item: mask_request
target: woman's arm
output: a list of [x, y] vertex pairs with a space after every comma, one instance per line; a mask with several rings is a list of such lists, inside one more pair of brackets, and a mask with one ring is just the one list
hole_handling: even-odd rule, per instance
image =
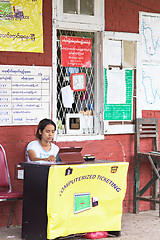
[[30, 161], [36, 161], [41, 160], [53, 162], [56, 162], [56, 160], [55, 156], [51, 155], [47, 158], [37, 158], [36, 154], [34, 150], [28, 150], [28, 154]]

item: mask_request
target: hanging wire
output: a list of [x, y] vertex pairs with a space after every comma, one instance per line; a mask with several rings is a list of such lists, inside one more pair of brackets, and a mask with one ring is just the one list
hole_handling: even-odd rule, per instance
[[142, 7], [146, 9], [150, 10], [154, 12], [160, 13], [160, 11], [158, 11], [154, 9], [148, 7], [139, 3], [134, 1], [135, 0], [128, 0], [129, 2], [133, 2], [132, 3]]

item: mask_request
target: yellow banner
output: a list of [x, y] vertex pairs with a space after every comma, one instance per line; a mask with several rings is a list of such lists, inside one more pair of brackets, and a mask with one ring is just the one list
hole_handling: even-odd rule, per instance
[[38, 52], [43, 53], [43, 35], [42, 12], [42, 0], [0, 0], [0, 51], [7, 51], [30, 52]]
[[49, 239], [53, 239], [57, 237], [70, 235], [71, 234], [100, 231], [121, 231], [122, 204], [126, 190], [128, 163], [117, 162], [115, 163], [85, 164], [77, 165], [60, 165], [52, 166], [49, 171], [48, 184], [48, 189], [47, 212], [48, 216], [47, 237]]

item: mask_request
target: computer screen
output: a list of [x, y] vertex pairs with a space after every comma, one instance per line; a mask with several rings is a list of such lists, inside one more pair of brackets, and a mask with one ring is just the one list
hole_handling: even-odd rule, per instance
[[90, 193], [78, 193], [74, 194], [74, 212], [75, 214], [86, 210], [91, 208], [91, 200]]

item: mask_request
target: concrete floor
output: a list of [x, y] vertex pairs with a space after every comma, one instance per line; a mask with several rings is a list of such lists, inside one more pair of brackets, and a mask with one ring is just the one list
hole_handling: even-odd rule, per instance
[[[156, 211], [150, 211], [142, 212], [138, 214], [134, 214], [130, 213], [123, 214], [122, 218], [121, 237], [110, 237], [104, 239], [112, 240], [160, 240], [160, 222], [159, 213], [156, 209]], [[21, 228], [20, 226], [16, 227], [12, 226], [9, 228], [0, 228], [0, 240], [22, 240], [21, 237]], [[70, 239], [79, 240], [83, 238], [76, 237], [72, 238], [70, 238], [72, 237], [66, 239]]]

